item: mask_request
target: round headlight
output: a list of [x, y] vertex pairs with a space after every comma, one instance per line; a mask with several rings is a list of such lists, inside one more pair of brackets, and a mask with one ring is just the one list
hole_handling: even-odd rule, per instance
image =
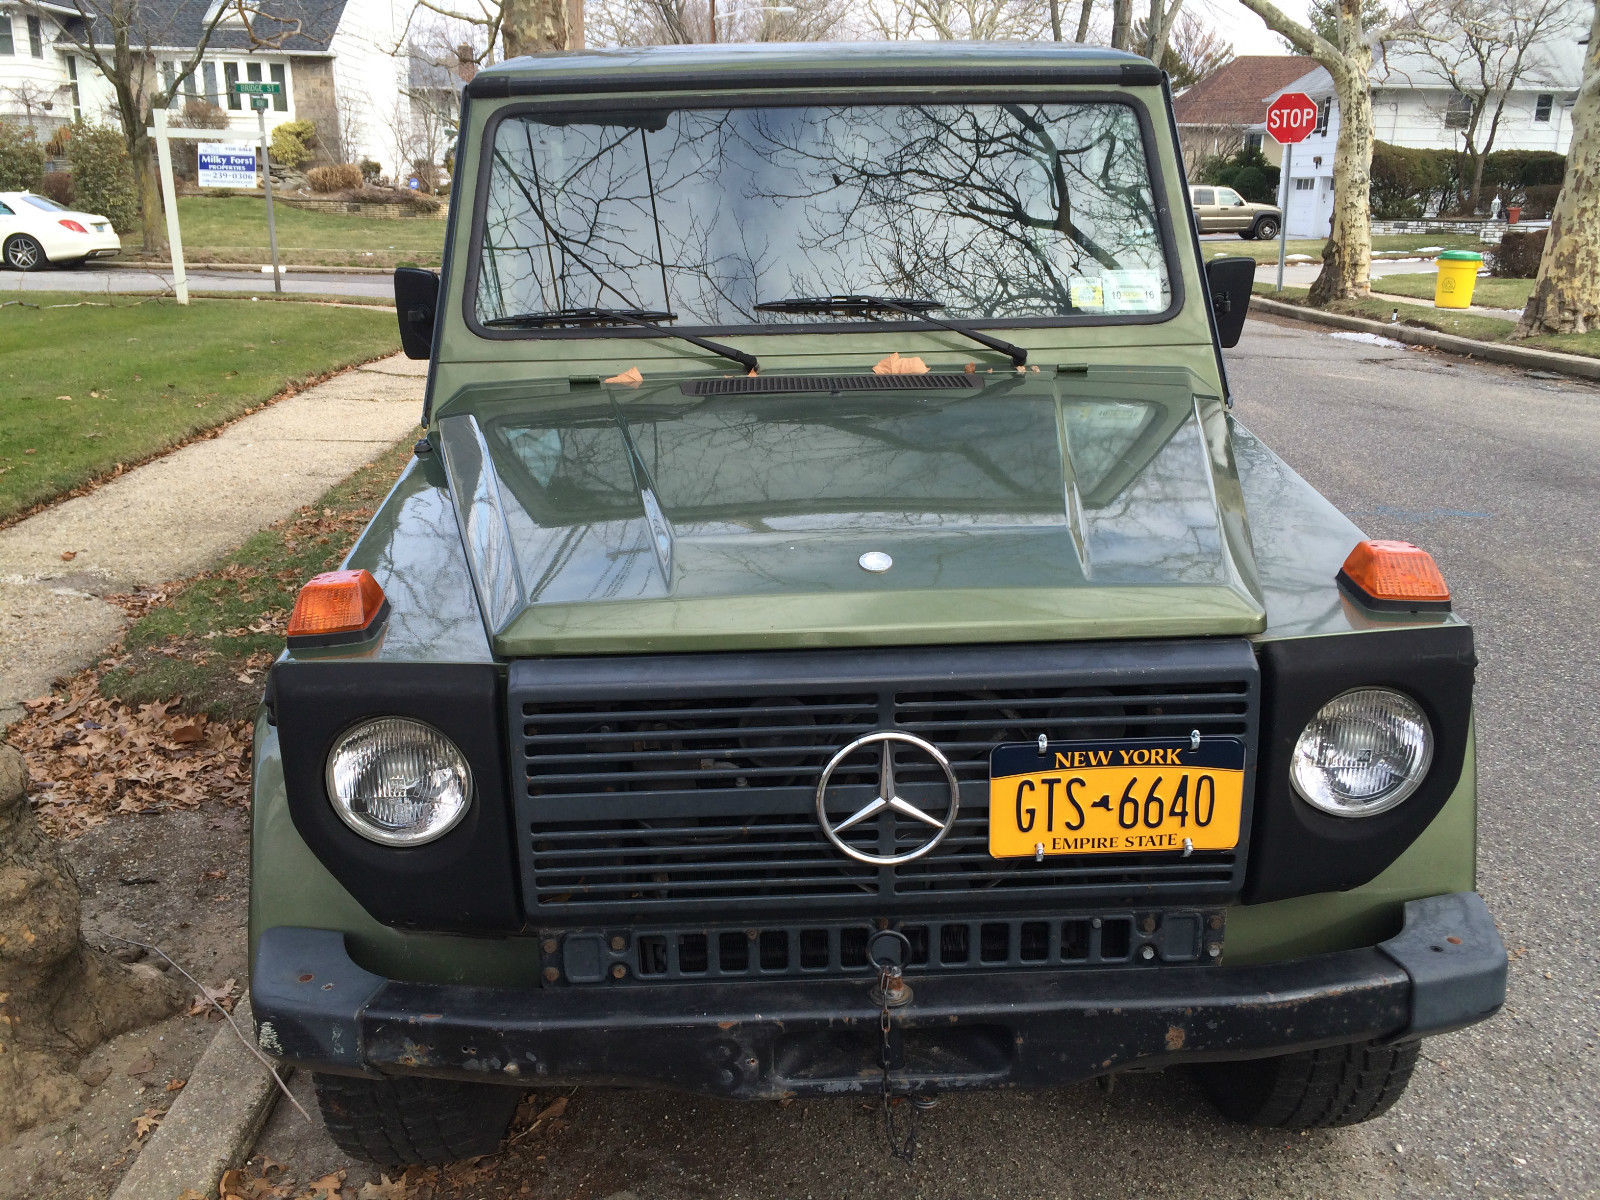
[[429, 725], [405, 718], [391, 717], [366, 721], [350, 729], [337, 740], [326, 764], [326, 786], [335, 811], [349, 827], [370, 840], [392, 846], [413, 846], [437, 839], [454, 827], [466, 813], [471, 795], [471, 772], [462, 754], [450, 739]]
[[1290, 773], [1294, 788], [1309, 804], [1332, 815], [1348, 817], [1370, 816], [1394, 808], [1414, 792], [1428, 771], [1433, 751], [1433, 738], [1427, 718], [1415, 701], [1388, 689], [1368, 688], [1345, 692], [1322, 707], [1298, 737]]

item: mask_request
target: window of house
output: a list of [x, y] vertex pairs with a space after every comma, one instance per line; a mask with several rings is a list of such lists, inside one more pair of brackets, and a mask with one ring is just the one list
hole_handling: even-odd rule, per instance
[[279, 85], [280, 91], [272, 97], [272, 106], [274, 111], [283, 112], [288, 110], [288, 88], [286, 76], [286, 69], [283, 64], [275, 63], [270, 65], [270, 72], [271, 80]]
[[26, 18], [29, 39], [30, 53], [34, 58], [44, 58], [42, 24], [38, 16], [30, 15]]
[[15, 51], [12, 22], [12, 16], [6, 12], [0, 12], [0, 54], [7, 55], [12, 55]]
[[1554, 98], [1553, 94], [1539, 94], [1536, 99], [1534, 122], [1546, 123], [1550, 120], [1553, 108]]
[[216, 63], [209, 61], [203, 62], [201, 68], [204, 87], [204, 99], [212, 104], [220, 106], [217, 83]]
[[1314, 131], [1318, 135], [1327, 136], [1331, 113], [1331, 98], [1319, 101], [1317, 109], [1317, 120]]
[[1444, 127], [1451, 129], [1465, 129], [1470, 125], [1474, 109], [1474, 102], [1472, 96], [1459, 92], [1452, 94], [1446, 106], [1443, 116]]
[[75, 121], [82, 120], [81, 99], [76, 56], [68, 55], [66, 60], [73, 117]]
[[1263, 144], [1263, 134], [1259, 133], [1247, 133], [1245, 143], [1247, 150], [1255, 152], [1262, 150]]
[[1315, 179], [1308, 177], [1299, 177], [1294, 180], [1295, 191], [1304, 191], [1313, 190], [1315, 186]]
[[233, 62], [224, 62], [223, 67], [226, 105], [228, 109], [237, 111], [241, 109], [241, 100], [234, 87], [239, 81], [238, 65]]
[[255, 82], [262, 82], [262, 71], [260, 62], [248, 62], [246, 65], [246, 76], [248, 81]]

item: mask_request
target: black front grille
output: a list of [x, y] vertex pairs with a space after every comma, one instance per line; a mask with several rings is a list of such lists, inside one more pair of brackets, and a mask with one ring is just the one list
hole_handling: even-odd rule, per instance
[[[1000, 742], [1188, 736], [1192, 732], [1240, 737], [1247, 745], [1245, 835], [1248, 825], [1258, 686], [1253, 654], [1243, 641], [1184, 641], [549, 660], [513, 664], [509, 686], [522, 849], [525, 905], [538, 923], [575, 923], [604, 915], [646, 920], [651, 913], [781, 912], [799, 903], [807, 912], [882, 915], [997, 904], [1013, 907], [1169, 894], [1212, 897], [1238, 891], [1245, 851], [1097, 855], [1027, 860], [992, 858], [987, 851], [988, 754]], [[947, 838], [929, 855], [898, 866], [876, 867], [853, 861], [824, 839], [815, 815], [817, 778], [840, 748], [875, 729], [899, 729], [936, 745], [947, 755], [961, 785], [961, 813]], [[918, 831], [883, 820], [859, 825], [851, 843], [879, 853], [912, 844]], [[937, 768], [912, 750], [896, 750], [897, 783], [910, 795], [941, 786]], [[842, 762], [830, 787], [870, 798], [877, 784], [875, 756], [864, 753]]]
[[785, 375], [729, 376], [686, 381], [679, 386], [685, 395], [710, 396], [760, 394], [863, 392], [925, 390], [976, 389], [983, 386], [976, 376], [963, 373], [927, 373], [917, 374]]
[[[585, 986], [790, 978], [870, 976], [869, 943], [876, 927], [868, 923], [790, 923], [756, 927], [642, 928], [623, 931], [581, 930], [542, 939], [541, 975], [551, 984]], [[1043, 968], [1214, 964], [1223, 944], [1224, 912], [1220, 910], [1086, 912], [1045, 917], [965, 917], [897, 922], [892, 926], [905, 937], [902, 967], [916, 975]]]

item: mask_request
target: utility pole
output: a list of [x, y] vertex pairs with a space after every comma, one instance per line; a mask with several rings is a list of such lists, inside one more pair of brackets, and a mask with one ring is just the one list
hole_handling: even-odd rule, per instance
[[272, 188], [270, 172], [269, 145], [265, 120], [265, 111], [270, 101], [266, 95], [251, 96], [258, 116], [261, 156], [274, 293], [282, 294], [278, 248], [276, 238]]

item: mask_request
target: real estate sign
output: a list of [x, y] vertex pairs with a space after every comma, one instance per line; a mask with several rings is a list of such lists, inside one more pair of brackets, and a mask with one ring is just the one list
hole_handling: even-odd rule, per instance
[[257, 185], [257, 147], [250, 143], [235, 144], [227, 143], [198, 143], [197, 148], [198, 186], [240, 189], [255, 189]]

